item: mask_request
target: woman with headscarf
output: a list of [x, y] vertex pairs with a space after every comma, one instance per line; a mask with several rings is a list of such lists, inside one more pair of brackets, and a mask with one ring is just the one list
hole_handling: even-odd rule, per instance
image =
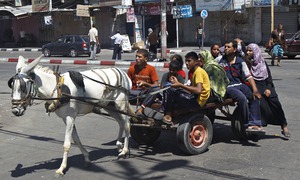
[[200, 61], [200, 65], [207, 73], [209, 77], [210, 82], [210, 86], [213, 91], [223, 99], [225, 95], [226, 91], [226, 88], [229, 83], [229, 81], [224, 70], [214, 59], [210, 52], [211, 51], [205, 50], [201, 51], [200, 50], [199, 57]]
[[252, 43], [247, 46], [247, 53], [248, 57], [252, 62], [250, 70], [253, 77], [256, 83], [259, 92], [263, 95], [260, 102], [262, 121], [266, 127], [267, 124], [277, 125], [281, 125], [282, 133], [284, 137], [289, 138], [290, 134], [287, 127], [287, 121], [283, 110], [274, 86], [270, 70], [262, 55], [261, 50], [257, 44]]

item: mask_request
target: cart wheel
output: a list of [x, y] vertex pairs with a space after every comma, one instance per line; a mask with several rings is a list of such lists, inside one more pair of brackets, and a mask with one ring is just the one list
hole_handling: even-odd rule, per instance
[[154, 143], [159, 137], [161, 132], [160, 130], [146, 127], [131, 126], [131, 128], [130, 133], [132, 138], [140, 145], [150, 145]]
[[245, 124], [242, 116], [239, 110], [237, 109], [239, 108], [236, 108], [233, 113], [231, 121], [231, 126], [233, 133], [239, 140], [243, 140], [247, 139], [247, 135], [245, 131], [245, 127], [244, 124]]
[[180, 124], [177, 129], [177, 142], [180, 149], [184, 152], [188, 154], [194, 155], [202, 153], [206, 151], [211, 143], [213, 135], [213, 128], [211, 122], [207, 116], [203, 116], [202, 114], [191, 114], [193, 115], [187, 117], [187, 120]]

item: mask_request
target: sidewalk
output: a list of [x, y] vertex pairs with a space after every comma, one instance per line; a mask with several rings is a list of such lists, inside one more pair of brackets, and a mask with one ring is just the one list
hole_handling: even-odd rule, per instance
[[[99, 56], [98, 60], [95, 61], [87, 60], [88, 58], [87, 56], [86, 60], [81, 58], [83, 57], [65, 59], [67, 58], [62, 58], [59, 56], [47, 58], [42, 58], [41, 63], [56, 64], [69, 64], [86, 65], [109, 66], [129, 66], [135, 63], [135, 52], [124, 52], [122, 55], [122, 60], [112, 60], [110, 59], [113, 52], [113, 50], [111, 49], [102, 49], [100, 54], [97, 56]], [[197, 47], [185, 46], [183, 47], [175, 48], [167, 48], [167, 61], [163, 62], [152, 62], [154, 61], [147, 62], [151, 65], [155, 67], [161, 67], [168, 68], [169, 66], [169, 58], [174, 54], [179, 54], [183, 56], [188, 52], [192, 51], [199, 52], [199, 48]], [[23, 48], [0, 48], [0, 51], [13, 51], [26, 52], [24, 51], [41, 52], [41, 48], [36, 48], [27, 47]], [[16, 62], [18, 61], [18, 57], [12, 58], [1, 58], [0, 56], [0, 62]], [[265, 52], [264, 51], [264, 47], [261, 47], [262, 52], [264, 56], [264, 58], [269, 58], [270, 56]], [[25, 57], [26, 62], [29, 63], [33, 61], [35, 59], [26, 59]], [[161, 52], [159, 48], [158, 51], [158, 56], [159, 58]], [[205, 47], [203, 48], [210, 51], [210, 47]]]

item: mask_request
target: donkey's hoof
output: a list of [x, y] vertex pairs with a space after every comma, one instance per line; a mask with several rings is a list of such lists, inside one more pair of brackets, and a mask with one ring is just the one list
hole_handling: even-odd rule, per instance
[[64, 174], [56, 173], [55, 174], [55, 178], [60, 178], [64, 176]]
[[122, 158], [125, 159], [126, 159], [127, 155], [128, 154], [122, 153], [121, 152], [118, 156], [117, 160], [118, 158], [118, 160]]

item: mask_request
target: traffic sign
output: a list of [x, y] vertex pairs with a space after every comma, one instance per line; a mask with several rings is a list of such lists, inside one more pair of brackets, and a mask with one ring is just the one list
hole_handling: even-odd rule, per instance
[[200, 14], [203, 19], [207, 18], [208, 16], [208, 11], [206, 10], [202, 10]]

